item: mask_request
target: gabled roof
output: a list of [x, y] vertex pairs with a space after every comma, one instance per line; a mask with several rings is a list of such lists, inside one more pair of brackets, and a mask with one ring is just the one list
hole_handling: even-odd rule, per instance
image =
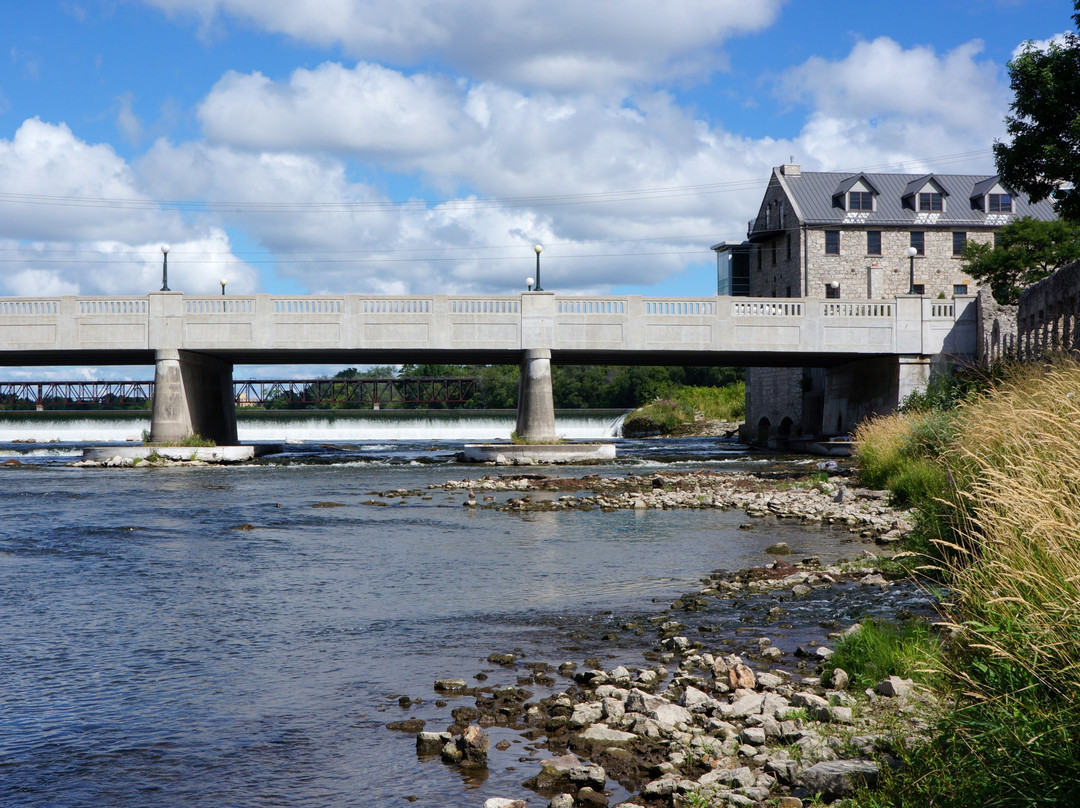
[[[903, 200], [913, 186], [915, 194], [931, 177], [941, 192], [963, 200], [975, 196], [975, 188], [998, 178], [985, 175], [913, 174], [857, 174], [833, 172], [803, 172], [798, 175], [782, 176], [782, 187], [786, 190], [800, 223], [823, 226], [858, 221], [863, 227], [875, 224], [883, 226], [911, 226], [929, 222], [936, 226], [971, 227], [1000, 225], [1000, 219], [988, 221], [988, 214], [964, 204], [947, 206], [947, 211], [932, 213], [932, 219], [904, 205]], [[834, 195], [843, 184], [861, 177], [870, 182], [876, 190], [875, 211], [854, 213], [838, 208], [833, 205]], [[1051, 202], [1047, 199], [1033, 205], [1026, 197], [1013, 194], [1013, 218], [1028, 216], [1043, 220], [1052, 220], [1057, 218]]]
[[853, 187], [861, 182], [873, 193], [877, 194], [878, 192], [869, 175], [863, 173], [855, 174], [840, 182], [833, 194], [834, 197], [845, 194]]
[[950, 196], [948, 190], [939, 182], [934, 174], [928, 174], [917, 178], [908, 183], [906, 187], [902, 198], [906, 199], [911, 197], [922, 190], [927, 184], [931, 184], [941, 192], [944, 197]]
[[979, 182], [975, 183], [969, 197], [973, 199], [984, 196], [991, 191], [994, 187], [1000, 183], [1000, 175], [995, 175]]

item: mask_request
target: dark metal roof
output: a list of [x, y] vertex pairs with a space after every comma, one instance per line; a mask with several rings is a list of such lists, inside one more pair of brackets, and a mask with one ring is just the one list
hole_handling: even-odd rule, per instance
[[[1057, 218], [1051, 202], [1047, 199], [1033, 206], [1025, 196], [1013, 195], [1013, 214], [987, 214], [969, 201], [982, 198], [998, 180], [997, 176], [975, 175], [961, 175], [859, 174], [803, 171], [799, 176], [778, 175], [802, 217], [801, 223], [811, 225], [856, 225], [863, 228], [875, 225], [888, 226], [969, 227], [998, 227], [1013, 219], [1027, 216], [1043, 220], [1051, 220]], [[877, 191], [872, 212], [849, 212], [834, 205], [834, 195], [843, 183], [863, 176]], [[912, 187], [917, 189], [930, 180], [934, 181], [947, 197], [944, 211], [937, 213], [922, 213], [905, 206], [902, 201]]]

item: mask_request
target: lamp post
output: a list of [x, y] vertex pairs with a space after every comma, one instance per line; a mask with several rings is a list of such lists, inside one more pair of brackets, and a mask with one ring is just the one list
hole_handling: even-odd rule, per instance
[[222, 292], [222, 296], [225, 296], [226, 292], [226, 285], [227, 281], [224, 277], [220, 281], [221, 288]]
[[908, 294], [915, 295], [914, 272], [914, 260], [919, 251], [914, 247], [910, 247], [906, 250], [909, 257], [909, 290]]
[[162, 286], [161, 291], [166, 292], [170, 291], [167, 284], [167, 256], [170, 250], [169, 245], [163, 244], [160, 249], [163, 255], [163, 263]]
[[534, 249], [536, 256], [536, 272], [535, 276], [536, 280], [535, 285], [535, 291], [543, 291], [540, 282], [540, 255], [543, 249], [542, 245], [536, 244], [533, 249]]
[[535, 281], [533, 277], [527, 277], [526, 279], [527, 287], [527, 291], [532, 291], [533, 285]]

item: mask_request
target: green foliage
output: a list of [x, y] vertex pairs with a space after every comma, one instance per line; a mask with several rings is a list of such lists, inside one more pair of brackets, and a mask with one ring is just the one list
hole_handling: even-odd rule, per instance
[[[1034, 202], [1053, 197], [1055, 207], [1061, 217], [1074, 222], [1080, 221], [1080, 195], [1074, 190], [1061, 190], [1063, 185], [1074, 189], [1080, 186], [1080, 38], [1069, 32], [1061, 41], [1041, 50], [1031, 43], [1008, 64], [1014, 98], [1006, 124], [1010, 142], [994, 144], [995, 159], [1003, 184], [1028, 194]], [[1073, 23], [1080, 29], [1080, 0], [1076, 1]]]
[[636, 410], [624, 421], [623, 434], [629, 436], [642, 436], [662, 434], [670, 434], [682, 425], [692, 423], [699, 418], [710, 420], [731, 421], [741, 420], [745, 413], [745, 383], [740, 381], [725, 387], [694, 387], [671, 388], [669, 397], [655, 400]]
[[934, 673], [939, 667], [940, 650], [936, 639], [932, 637], [926, 624], [921, 621], [912, 621], [898, 624], [875, 620], [868, 620], [862, 624], [861, 629], [842, 639], [837, 645], [824, 671], [830, 675], [837, 666], [849, 674], [854, 689], [859, 690], [874, 686], [889, 676], [898, 676], [926, 683], [933, 681]]
[[965, 271], [981, 284], [989, 284], [997, 301], [1004, 304], [1017, 303], [1023, 289], [1048, 276], [1058, 269], [1080, 258], [1080, 225], [1062, 220], [1043, 221], [1029, 217], [1023, 217], [1007, 224], [997, 232], [995, 244], [969, 241], [964, 251]]

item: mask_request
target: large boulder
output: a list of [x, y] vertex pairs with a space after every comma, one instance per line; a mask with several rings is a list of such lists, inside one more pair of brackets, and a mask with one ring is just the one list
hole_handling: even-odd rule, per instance
[[798, 784], [812, 794], [821, 794], [824, 799], [828, 801], [852, 795], [857, 785], [862, 784], [872, 787], [876, 785], [879, 769], [877, 762], [867, 760], [836, 760], [817, 763], [801, 773], [797, 780]]

